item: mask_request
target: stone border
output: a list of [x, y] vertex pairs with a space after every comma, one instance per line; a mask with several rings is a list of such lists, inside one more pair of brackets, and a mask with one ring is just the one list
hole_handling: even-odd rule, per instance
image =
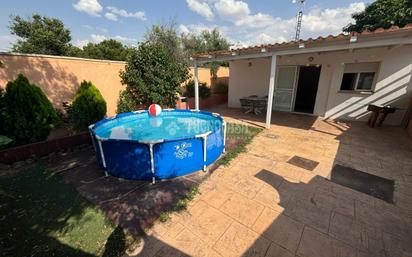
[[35, 143], [15, 147], [7, 149], [0, 151], [0, 163], [5, 164], [11, 164], [15, 162], [24, 160], [33, 157], [39, 157], [44, 156], [50, 153], [63, 150], [74, 147], [78, 145], [91, 143], [90, 136], [89, 132], [85, 132], [74, 135]]

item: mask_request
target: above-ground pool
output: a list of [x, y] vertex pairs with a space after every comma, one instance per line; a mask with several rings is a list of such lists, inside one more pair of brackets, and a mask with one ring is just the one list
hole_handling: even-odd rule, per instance
[[186, 110], [171, 110], [162, 110], [160, 115], [153, 117], [146, 111], [141, 111], [119, 114], [114, 117], [105, 119], [94, 124], [89, 127], [96, 154], [97, 162], [111, 175], [122, 178], [128, 179], [145, 180], [166, 179], [184, 175], [201, 170], [206, 170], [206, 167], [217, 160], [224, 150], [226, 126], [224, 121], [219, 114], [202, 111]]

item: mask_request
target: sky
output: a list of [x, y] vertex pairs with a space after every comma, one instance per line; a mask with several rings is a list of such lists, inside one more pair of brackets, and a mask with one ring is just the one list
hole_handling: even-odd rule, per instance
[[[293, 0], [57, 0], [13, 0], [3, 2], [0, 11], [0, 51], [8, 51], [12, 43], [18, 39], [9, 32], [10, 16], [17, 15], [27, 18], [35, 13], [60, 19], [71, 32], [72, 38], [72, 44], [81, 47], [90, 42], [98, 43], [107, 38], [114, 38], [128, 45], [135, 45], [143, 39], [145, 33], [153, 24], [168, 23], [173, 20], [179, 33], [198, 33], [203, 30], [217, 28], [231, 43], [235, 47], [287, 41], [292, 40], [294, 36], [296, 23], [296, 15], [300, 6]], [[306, 0], [303, 10], [304, 14], [301, 36], [302, 39], [340, 33], [343, 27], [352, 21], [351, 14], [363, 10], [370, 0]]]

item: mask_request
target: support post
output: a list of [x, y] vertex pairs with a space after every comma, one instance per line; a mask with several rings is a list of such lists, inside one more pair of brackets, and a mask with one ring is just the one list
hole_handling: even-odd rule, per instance
[[105, 170], [104, 170], [106, 178], [108, 175], [106, 168], [106, 163], [104, 154], [102, 144], [101, 139], [97, 138], [99, 139], [97, 139], [100, 152], [102, 163], [103, 166]]
[[227, 124], [224, 120], [222, 125], [223, 127], [223, 146], [224, 144], [223, 152], [226, 152], [226, 136], [227, 128]]
[[270, 128], [271, 123], [271, 119], [273, 102], [274, 93], [275, 83], [276, 71], [277, 55], [273, 54], [271, 60], [270, 78], [269, 82], [268, 97], [267, 109], [266, 118], [266, 127], [267, 129]]
[[206, 156], [207, 146], [206, 148], [207, 144], [207, 135], [203, 137], [202, 136], [203, 146], [203, 171], [206, 172]]
[[195, 93], [195, 108], [198, 112], [199, 108], [199, 88], [198, 71], [198, 64], [196, 60], [195, 59], [194, 66], [194, 75]]
[[153, 143], [151, 143], [149, 144], [150, 158], [151, 169], [152, 177], [152, 184], [155, 184], [155, 180], [154, 167], [154, 160], [153, 147]]

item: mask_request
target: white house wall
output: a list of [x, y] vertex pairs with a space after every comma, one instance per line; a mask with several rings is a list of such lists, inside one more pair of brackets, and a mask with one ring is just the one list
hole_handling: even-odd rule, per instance
[[[268, 94], [268, 89], [270, 73], [270, 64], [271, 62], [269, 58], [258, 58], [260, 59], [245, 60], [230, 62], [230, 73], [228, 99], [228, 103], [229, 107], [240, 107], [239, 99], [244, 96], [255, 95], [263, 96]], [[251, 66], [248, 64], [251, 63]]]
[[[387, 104], [406, 109], [412, 93], [411, 71], [412, 67], [412, 45], [392, 48], [377, 48], [356, 50], [352, 52], [346, 51], [285, 56], [278, 57], [278, 65], [313, 65], [318, 64], [322, 66], [315, 105], [314, 114], [328, 118], [338, 119], [365, 120], [367, 105], [371, 103], [380, 104]], [[270, 58], [261, 58], [260, 59], [242, 60], [230, 62], [229, 99], [229, 107], [240, 107], [239, 98], [254, 94], [262, 96], [267, 95], [270, 70]], [[344, 63], [355, 63], [358, 62], [380, 62], [373, 94], [365, 94], [354, 92], [340, 92], [340, 86], [344, 69]], [[404, 110], [400, 110], [393, 114], [389, 115], [384, 123], [396, 125], [400, 124], [405, 112]], [[309, 63], [309, 57], [313, 57], [313, 61]]]

